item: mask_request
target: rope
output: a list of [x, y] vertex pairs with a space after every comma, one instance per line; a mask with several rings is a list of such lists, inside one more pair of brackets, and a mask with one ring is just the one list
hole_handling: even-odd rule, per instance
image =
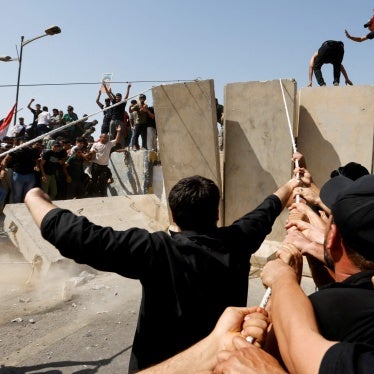
[[[286, 113], [289, 130], [290, 132], [293, 151], [293, 153], [296, 153], [297, 151], [296, 145], [293, 134], [292, 126], [285, 97], [282, 81], [283, 80], [279, 79], [283, 101]], [[271, 294], [271, 289], [269, 286], [266, 290], [264, 295], [259, 306], [262, 308], [265, 308], [270, 298]], [[246, 339], [249, 343], [253, 344], [255, 340], [255, 338], [251, 336], [247, 336]], [[300, 196], [296, 194], [296, 202], [300, 202]], [[299, 165], [298, 160], [295, 160], [295, 166], [299, 168]], [[297, 175], [297, 178], [300, 179], [300, 175]]]
[[1, 153], [1, 157], [14, 152], [18, 150], [28, 146], [40, 140], [42, 140], [46, 137], [72, 126], [100, 113], [112, 108], [120, 105], [134, 98], [151, 90], [153, 88], [151, 87], [135, 95], [134, 95], [127, 99], [111, 105], [100, 110], [96, 112], [85, 116], [80, 119], [74, 121], [62, 126], [55, 129], [51, 130], [47, 133], [30, 140], [6, 151]]
[[[200, 80], [203, 78], [198, 77], [194, 79], [182, 80], [144, 80], [130, 81], [132, 82], [126, 81], [113, 81], [109, 83], [113, 84], [144, 83], [162, 83], [185, 82], [195, 82]], [[103, 83], [101, 82], [69, 82], [65, 83], [46, 83], [24, 84], [20, 84], [20, 87], [25, 87], [46, 86], [54, 86], [77, 85], [99, 85]], [[16, 87], [16, 85], [12, 84], [8, 84], [6, 85], [0, 85], [0, 88], [12, 87]]]

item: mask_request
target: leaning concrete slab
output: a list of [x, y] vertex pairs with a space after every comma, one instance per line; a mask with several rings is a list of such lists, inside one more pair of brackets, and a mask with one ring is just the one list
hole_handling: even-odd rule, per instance
[[331, 171], [351, 161], [360, 163], [372, 172], [373, 146], [374, 86], [344, 86], [340, 87], [328, 87], [302, 88], [299, 93], [298, 103], [300, 107], [298, 141], [298, 150], [305, 155], [308, 168], [312, 173], [315, 183], [320, 186], [329, 179]]
[[[132, 227], [144, 228], [150, 231], [166, 230], [169, 225], [168, 216], [166, 208], [155, 195], [151, 194], [150, 195], [126, 196], [81, 199], [60, 201], [55, 201], [56, 205], [62, 208], [71, 210], [74, 214], [83, 215], [96, 224], [103, 226], [109, 226], [116, 230], [123, 230]], [[53, 246], [43, 239], [29, 212], [24, 204], [7, 204], [4, 210], [5, 215], [4, 226], [4, 230], [12, 230], [9, 235], [10, 238], [22, 254], [26, 260], [38, 265], [42, 273], [46, 272], [52, 264], [60, 264], [64, 263], [73, 265], [72, 261], [65, 259], [55, 250]]]
[[111, 170], [114, 181], [114, 183], [108, 186], [108, 194], [111, 196], [118, 196], [144, 194], [156, 194], [160, 199], [163, 191], [163, 183], [154, 172], [160, 162], [157, 153], [153, 151], [141, 150], [134, 152], [113, 152], [111, 155], [109, 165], [108, 165]]
[[[293, 166], [291, 162], [292, 150], [292, 142], [280, 82], [282, 84], [292, 127], [294, 122], [295, 110], [296, 82], [292, 79], [261, 82], [232, 83], [225, 86], [225, 147], [224, 184], [225, 224], [230, 224], [236, 219], [256, 207], [265, 197], [273, 192], [290, 178]], [[274, 225], [272, 233], [266, 239], [273, 241], [284, 240], [284, 224], [288, 214], [284, 212]]]
[[212, 80], [158, 86], [152, 89], [160, 149], [160, 156], [162, 164], [166, 195], [175, 183], [182, 178], [198, 174], [211, 179], [221, 187], [221, 182], [218, 149], [218, 137], [214, 88]]

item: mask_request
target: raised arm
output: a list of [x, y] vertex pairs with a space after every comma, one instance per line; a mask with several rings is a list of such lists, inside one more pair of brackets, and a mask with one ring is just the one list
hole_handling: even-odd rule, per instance
[[102, 83], [105, 90], [107, 94], [111, 101], [115, 101], [115, 97], [112, 92], [110, 88], [109, 90], [105, 82], [103, 81]]
[[101, 94], [101, 90], [99, 90], [98, 95], [96, 99], [96, 102], [97, 104], [100, 108], [101, 109], [105, 108], [104, 107], [104, 106], [100, 101]]
[[125, 95], [124, 96], [124, 100], [127, 100], [128, 99], [131, 86], [132, 86], [131, 83], [128, 83]]
[[58, 207], [52, 203], [48, 195], [39, 188], [32, 188], [26, 195], [24, 201], [33, 218], [35, 222], [40, 229], [41, 223], [46, 214], [54, 209]]
[[346, 37], [351, 40], [357, 42], [362, 42], [368, 40], [367, 36], [358, 37], [352, 36], [351, 36], [347, 30], [345, 30]]
[[33, 107], [32, 109], [31, 105], [35, 100], [33, 97], [28, 104], [27, 107], [28, 109], [33, 110]]

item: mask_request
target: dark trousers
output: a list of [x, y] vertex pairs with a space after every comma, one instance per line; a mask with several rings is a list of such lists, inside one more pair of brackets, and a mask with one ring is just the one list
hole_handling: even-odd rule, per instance
[[135, 145], [138, 149], [139, 147], [138, 138], [141, 137], [142, 145], [143, 148], [147, 148], [147, 124], [136, 124], [134, 130], [133, 138], [132, 142], [132, 146], [134, 146]]
[[325, 82], [322, 75], [321, 68], [323, 64], [329, 63], [333, 64], [333, 73], [334, 79], [333, 83], [340, 83], [341, 65], [344, 54], [344, 43], [337, 41], [325, 41], [319, 49], [317, 57], [315, 59], [313, 68], [315, 76], [317, 81], [320, 86], [325, 85]]

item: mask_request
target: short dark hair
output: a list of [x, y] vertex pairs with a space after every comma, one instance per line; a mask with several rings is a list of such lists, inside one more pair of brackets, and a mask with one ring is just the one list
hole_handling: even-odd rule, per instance
[[188, 230], [205, 231], [215, 227], [218, 219], [218, 212], [220, 193], [216, 184], [212, 180], [196, 175], [195, 176], [184, 178], [175, 184], [170, 191], [168, 200], [174, 221], [182, 230]]

